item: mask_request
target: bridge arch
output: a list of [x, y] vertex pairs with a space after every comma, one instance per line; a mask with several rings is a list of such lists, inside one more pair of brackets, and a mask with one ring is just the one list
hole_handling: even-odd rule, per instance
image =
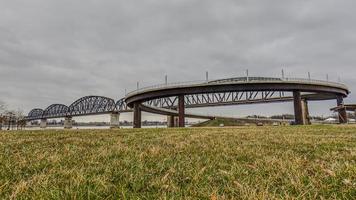
[[44, 111], [43, 109], [42, 109], [37, 108], [33, 109], [29, 112], [28, 117], [28, 118], [33, 119], [41, 119], [43, 115]]
[[71, 116], [78, 116], [92, 114], [103, 114], [115, 111], [116, 109], [116, 105], [114, 100], [110, 98], [101, 96], [86, 96], [79, 99], [72, 103], [69, 107], [69, 112]]
[[69, 110], [68, 106], [61, 104], [52, 104], [44, 110], [43, 115], [44, 118], [62, 117], [67, 117], [65, 116], [69, 115]]
[[119, 100], [116, 102], [116, 108], [118, 112], [128, 112], [132, 111], [132, 109], [128, 107], [125, 101], [125, 98], [123, 98]]

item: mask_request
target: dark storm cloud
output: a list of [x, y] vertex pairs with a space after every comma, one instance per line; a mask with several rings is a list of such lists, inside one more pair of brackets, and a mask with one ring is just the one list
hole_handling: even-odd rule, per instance
[[[251, 75], [268, 76], [279, 76], [283, 67], [289, 76], [305, 77], [309, 70], [314, 78], [324, 79], [327, 73], [335, 82], [339, 77], [349, 85], [351, 90], [355, 89], [356, 59], [356, 26], [355, 1], [348, 0], [288, 1], [283, 0], [275, 1], [250, 0], [246, 1], [184, 0], [151, 0], [147, 1], [93, 0], [86, 1], [72, 0], [40, 0], [24, 1], [14, 0], [8, 1], [2, 0], [0, 10], [0, 98], [13, 107], [21, 107], [27, 111], [34, 107], [42, 107], [58, 102], [69, 104], [79, 97], [90, 94], [97, 94], [119, 99], [124, 95], [125, 87], [129, 90], [135, 89], [137, 80], [142, 85], [158, 84], [162, 82], [166, 73], [171, 81], [185, 81], [203, 79], [205, 71], [209, 71], [212, 78], [218, 78], [243, 75], [245, 69], [249, 68]], [[348, 101], [356, 101], [352, 94]]]

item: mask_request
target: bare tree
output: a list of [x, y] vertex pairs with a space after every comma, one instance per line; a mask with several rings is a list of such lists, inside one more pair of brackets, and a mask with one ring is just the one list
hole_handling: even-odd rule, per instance
[[6, 107], [5, 101], [4, 103], [1, 99], [0, 102], [0, 114], [4, 114], [6, 110], [7, 106]]
[[0, 130], [2, 130], [3, 123], [5, 123], [5, 121], [6, 117], [5, 119], [6, 106], [5, 102], [4, 102], [0, 100]]
[[7, 105], [2, 101], [0, 99], [0, 130], [2, 130], [3, 126], [7, 125], [7, 130], [14, 129], [14, 128], [19, 129], [25, 128], [26, 122], [23, 110], [19, 109], [15, 111], [16, 110], [11, 110], [7, 109]]
[[21, 131], [23, 127], [24, 128], [26, 124], [25, 116], [24, 115], [24, 111], [20, 109], [18, 109], [18, 110], [14, 112], [16, 120], [17, 128], [18, 130], [20, 127]]

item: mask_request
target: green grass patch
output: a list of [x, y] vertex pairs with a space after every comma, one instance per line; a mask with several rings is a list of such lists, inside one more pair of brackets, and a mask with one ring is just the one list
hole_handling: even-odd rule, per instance
[[0, 199], [282, 199], [353, 199], [356, 195], [356, 126], [320, 126], [252, 127], [224, 128], [151, 129], [89, 130], [57, 130], [35, 131], [0, 132]]
[[246, 122], [242, 120], [235, 119], [231, 119], [215, 118], [217, 119], [209, 120], [196, 124], [194, 124], [193, 127], [219, 127], [220, 125], [227, 126], [242, 126], [246, 124]]

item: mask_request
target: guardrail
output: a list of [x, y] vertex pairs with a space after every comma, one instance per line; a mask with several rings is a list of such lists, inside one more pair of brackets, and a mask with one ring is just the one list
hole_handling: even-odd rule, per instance
[[154, 89], [160, 89], [174, 87], [185, 86], [194, 85], [198, 85], [207, 84], [207, 81], [205, 80], [197, 80], [195, 81], [179, 82], [175, 82], [164, 84], [160, 84], [144, 87], [137, 89], [126, 94], [128, 95], [125, 96], [129, 96], [138, 93]]
[[238, 78], [223, 79], [219, 79], [210, 81], [204, 80], [200, 80], [184, 82], [177, 82], [161, 84], [154, 85], [140, 88], [135, 90], [128, 93], [127, 93], [126, 97], [129, 96], [147, 91], [153, 90], [156, 89], [166, 89], [174, 87], [194, 86], [211, 85], [222, 84], [235, 83], [252, 82], [250, 83], [263, 82], [284, 82], [286, 83], [291, 82], [296, 83], [294, 82], [301, 83], [311, 83], [330, 86], [344, 88], [348, 90], [348, 88], [345, 84], [334, 82], [320, 80], [301, 78], [284, 78], [262, 77], [236, 77]]

